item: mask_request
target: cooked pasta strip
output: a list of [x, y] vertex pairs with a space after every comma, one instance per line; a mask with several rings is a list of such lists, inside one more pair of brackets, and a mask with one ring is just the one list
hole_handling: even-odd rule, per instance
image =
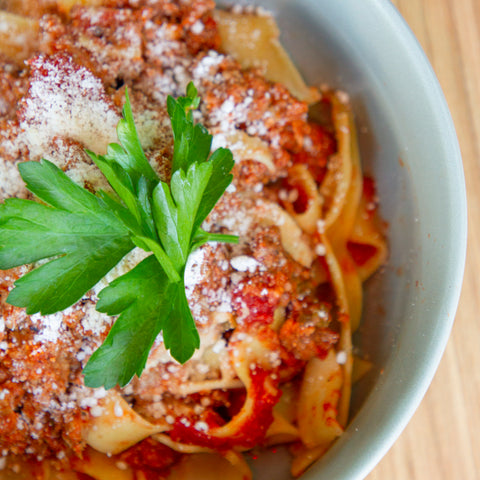
[[186, 454], [201, 453], [211, 453], [215, 451], [210, 448], [184, 443], [172, 440], [168, 434], [155, 434], [151, 437], [160, 443], [167, 446], [173, 450], [177, 452]]
[[236, 373], [245, 386], [246, 392], [246, 399], [239, 412], [227, 423], [220, 426], [209, 428], [207, 432], [203, 432], [184, 422], [176, 422], [170, 433], [171, 438], [177, 441], [185, 443], [192, 441], [198, 445], [216, 449], [223, 449], [228, 448], [230, 442], [235, 438], [233, 445], [246, 448], [250, 448], [264, 437], [269, 426], [273, 420], [272, 408], [277, 403], [281, 394], [278, 388], [278, 374], [272, 376], [272, 370], [276, 373], [277, 368], [271, 366], [269, 344], [267, 340], [247, 335], [242, 335], [245, 339], [239, 340], [235, 348], [233, 363]]
[[216, 136], [214, 140], [216, 146], [227, 148], [231, 150], [235, 161], [237, 164], [248, 159], [263, 164], [271, 172], [275, 172], [275, 167], [272, 154], [267, 143], [259, 138], [251, 136], [241, 130], [237, 130], [227, 133], [223, 133]]
[[5, 11], [0, 10], [0, 53], [4, 54], [6, 57], [22, 66], [24, 60], [30, 57], [38, 47], [39, 24], [37, 20]]
[[286, 206], [287, 210], [304, 232], [308, 234], [312, 234], [316, 231], [319, 218], [320, 220], [322, 205], [322, 200], [312, 175], [309, 171], [306, 165], [296, 164], [289, 169], [289, 174], [288, 178], [289, 184], [304, 196], [305, 210], [301, 212], [296, 212], [294, 204], [287, 200], [283, 202]]
[[299, 432], [297, 424], [297, 407], [298, 397], [297, 386], [292, 383], [286, 383], [281, 386], [282, 395], [279, 401], [275, 406], [273, 412], [273, 421], [267, 432], [265, 442], [266, 445], [273, 445], [293, 442], [299, 440]]
[[268, 430], [266, 434], [266, 438], [264, 443], [269, 446], [273, 445], [290, 443], [299, 440], [299, 432], [297, 427], [295, 426], [280, 414], [274, 411], [273, 414], [273, 421]]
[[[347, 247], [348, 240], [352, 234], [359, 207], [362, 191], [362, 178], [356, 131], [350, 107], [334, 96], [332, 100], [333, 104], [333, 116], [339, 147], [339, 156], [342, 165], [341, 169], [342, 174], [338, 176], [336, 189], [338, 192], [336, 198], [341, 199], [327, 211], [321, 234], [327, 239], [334, 256], [327, 256], [327, 260], [330, 264], [333, 281], [339, 300], [341, 311], [348, 315], [352, 330], [356, 329], [360, 321], [362, 308], [362, 289], [361, 280]], [[333, 169], [330, 175], [335, 176]]]
[[257, 16], [249, 14], [239, 14], [216, 9], [215, 16], [222, 42], [222, 48], [239, 61], [243, 68], [264, 68], [265, 77], [271, 81], [280, 83], [289, 89], [291, 93], [299, 99], [308, 103], [313, 103], [320, 97], [317, 90], [307, 86], [295, 66], [279, 41], [280, 32], [272, 16]]
[[[324, 199], [324, 207], [323, 218], [325, 230], [330, 229], [337, 221], [337, 229], [343, 228], [343, 238], [350, 233], [360, 200], [362, 182], [355, 129], [351, 109], [348, 103], [345, 103], [342, 93], [335, 94], [330, 92], [325, 93], [332, 103], [332, 118], [336, 136], [338, 152], [329, 162], [326, 176], [319, 191]], [[338, 222], [339, 216], [343, 215], [342, 222]]]
[[335, 353], [331, 350], [325, 359], [312, 358], [306, 366], [302, 382], [297, 407], [297, 418], [299, 431], [302, 442], [307, 448], [326, 447], [342, 433], [343, 429], [337, 421], [337, 411], [343, 380], [342, 370], [336, 359]]
[[341, 396], [338, 407], [338, 413], [337, 420], [342, 427], [346, 427], [349, 417], [349, 412], [352, 387], [353, 355], [352, 337], [351, 324], [348, 322], [343, 322], [341, 328], [341, 333], [337, 355], [343, 356], [342, 363], [342, 368], [344, 379], [342, 386]]
[[106, 4], [108, 0], [2, 0], [0, 6], [11, 12], [21, 15], [34, 18], [39, 17], [55, 7], [63, 13], [68, 14], [74, 5], [91, 6], [98, 6]]
[[300, 475], [315, 461], [322, 456], [336, 438], [341, 435], [343, 429], [338, 420], [338, 410], [343, 393], [343, 369], [337, 362], [334, 351], [330, 351], [325, 359], [314, 358], [307, 364], [302, 382], [298, 404], [298, 421], [300, 436], [302, 442], [301, 446], [296, 446], [293, 450], [294, 458], [292, 464], [291, 471], [294, 476]]
[[91, 417], [88, 427], [84, 430], [84, 438], [87, 444], [99, 452], [111, 454], [116, 454], [125, 450], [153, 434], [166, 430], [166, 425], [153, 425], [145, 420], [133, 410], [120, 394], [110, 390], [102, 400], [101, 405], [102, 411], [101, 415], [95, 417]]
[[87, 450], [82, 458], [72, 458], [72, 466], [75, 471], [87, 475], [96, 480], [136, 480], [135, 474], [133, 470], [123, 463], [119, 463], [118, 459], [109, 457], [99, 452], [92, 448]]
[[239, 379], [222, 378], [218, 380], [209, 380], [197, 383], [196, 382], [192, 382], [187, 385], [180, 385], [178, 389], [178, 393], [182, 395], [189, 395], [204, 391], [225, 390], [240, 388], [244, 385]]
[[[15, 480], [26, 479], [30, 480], [34, 476], [34, 472], [35, 468], [32, 464], [22, 461], [14, 461], [15, 468], [7, 462], [4, 467], [0, 472], [0, 480]], [[49, 471], [48, 467], [42, 465], [42, 474]], [[71, 480], [67, 478], [66, 480]]]
[[377, 217], [375, 207], [371, 205], [371, 201], [363, 195], [361, 199], [359, 207], [352, 232], [349, 238], [348, 248], [355, 262], [360, 279], [364, 281], [377, 271], [386, 260], [387, 256], [387, 244]]
[[[231, 465], [235, 471], [235, 475], [241, 475], [242, 480], [252, 480], [252, 472], [244, 456], [240, 452], [233, 450], [229, 450], [222, 455]], [[229, 473], [225, 478], [231, 478]]]
[[362, 296], [362, 286], [355, 265], [348, 252], [346, 247], [337, 246], [336, 250], [332, 248], [330, 241], [326, 235], [322, 235], [322, 240], [326, 250], [325, 258], [328, 265], [333, 285], [335, 289], [341, 313], [340, 321], [341, 325], [340, 341], [338, 346], [339, 354], [344, 356], [343, 364], [344, 380], [342, 387], [342, 393], [338, 410], [339, 414], [338, 420], [341, 425], [346, 425], [348, 414], [350, 400], [351, 386], [352, 356], [351, 329], [351, 318], [359, 319], [361, 314]]
[[353, 359], [352, 378], [352, 383], [354, 384], [361, 379], [366, 375], [373, 369], [374, 365], [371, 361], [364, 359], [354, 355]]
[[78, 480], [78, 476], [75, 471], [67, 470], [58, 470], [58, 466], [53, 465], [51, 462], [43, 462], [42, 466], [44, 470], [43, 475], [44, 473], [44, 480]]
[[340, 402], [338, 419], [341, 425], [345, 425], [347, 421], [351, 390], [351, 374], [353, 362], [352, 357], [351, 332], [357, 328], [359, 324], [362, 310], [363, 296], [361, 279], [347, 246], [357, 217], [362, 191], [362, 176], [355, 125], [350, 107], [343, 102], [343, 96], [332, 96], [333, 110], [333, 121], [336, 133], [342, 174], [336, 179], [339, 184], [335, 189], [339, 192], [343, 192], [339, 196], [342, 200], [337, 204], [333, 204], [327, 214], [323, 231], [321, 235], [327, 251], [326, 258], [332, 278], [332, 283], [336, 292], [341, 315], [341, 335], [338, 350], [345, 357], [343, 363], [344, 380]]
[[265, 224], [273, 224], [279, 228], [283, 248], [291, 255], [294, 260], [306, 267], [310, 267], [314, 258], [314, 253], [306, 240], [304, 234], [295, 221], [288, 213], [277, 204], [264, 202], [258, 202], [258, 212]]
[[104, 0], [56, 0], [56, 3], [60, 11], [67, 13], [71, 10], [74, 5], [91, 6], [101, 6], [107, 2]]
[[218, 454], [210, 454], [201, 453], [194, 454], [184, 458], [179, 465], [174, 468], [168, 478], [168, 480], [190, 480], [194, 479], [211, 480], [251, 480], [251, 471], [240, 456], [235, 456], [235, 460], [232, 464], [233, 456], [231, 456], [227, 459]]
[[297, 477], [303, 474], [308, 467], [325, 454], [327, 447], [322, 447], [308, 448], [302, 445], [294, 450], [294, 456], [292, 461], [291, 472], [294, 477]]

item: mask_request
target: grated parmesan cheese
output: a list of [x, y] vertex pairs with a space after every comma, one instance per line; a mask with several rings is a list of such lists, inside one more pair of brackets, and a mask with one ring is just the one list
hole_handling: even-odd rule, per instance
[[184, 278], [185, 287], [187, 292], [187, 298], [195, 286], [201, 282], [203, 278], [203, 268], [205, 268], [205, 247], [201, 247], [196, 250], [189, 255], [187, 262], [185, 269]]
[[263, 265], [253, 258], [245, 255], [241, 255], [233, 258], [230, 261], [230, 263], [235, 270], [242, 272], [247, 272], [253, 273], [258, 269], [262, 269]]
[[54, 343], [58, 341], [60, 337], [63, 326], [63, 319], [65, 312], [57, 312], [57, 313], [50, 315], [43, 316], [38, 313], [33, 315], [30, 317], [32, 321], [37, 324], [40, 331], [34, 336], [34, 341], [41, 344], [46, 342], [50, 342]]
[[196, 35], [199, 35], [204, 31], [205, 27], [205, 25], [199, 20], [197, 20], [192, 26], [190, 31]]
[[336, 356], [336, 360], [339, 365], [343, 365], [346, 364], [347, 360], [347, 353], [344, 351], [339, 351]]
[[24, 130], [25, 141], [33, 158], [40, 158], [48, 153], [50, 143], [56, 136], [63, 136], [80, 142], [87, 148], [98, 153], [106, 152], [107, 145], [116, 140], [116, 126], [119, 120], [119, 116], [110, 99], [106, 96], [102, 82], [87, 69], [74, 63], [70, 57], [63, 55], [48, 58], [41, 56], [31, 61], [32, 79], [27, 98], [25, 99], [20, 126]]
[[11, 197], [24, 198], [28, 195], [28, 192], [18, 170], [17, 163], [19, 162], [11, 162], [0, 158], [0, 200], [4, 200]]

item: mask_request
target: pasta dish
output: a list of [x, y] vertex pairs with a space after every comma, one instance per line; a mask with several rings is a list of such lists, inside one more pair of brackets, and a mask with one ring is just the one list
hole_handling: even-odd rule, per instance
[[[359, 324], [362, 306], [362, 285], [386, 259], [386, 245], [377, 211], [374, 182], [362, 173], [352, 112], [346, 92], [308, 87], [279, 43], [279, 33], [273, 18], [260, 8], [216, 9], [212, 0], [2, 0], [0, 14], [0, 200], [33, 198], [20, 174], [22, 162], [48, 160], [91, 194], [111, 188], [87, 152], [106, 153], [108, 145], [117, 141], [117, 125], [128, 93], [140, 142], [155, 173], [168, 184], [171, 174], [174, 141], [168, 115], [167, 96], [181, 97], [192, 81], [202, 101], [191, 115], [213, 135], [212, 149], [228, 148], [234, 157], [233, 180], [201, 226], [206, 233], [238, 235], [238, 243], [206, 242], [189, 255], [183, 279], [188, 303], [200, 337], [200, 346], [184, 365], [175, 360], [158, 334], [141, 373], [123, 388], [86, 387], [81, 369], [106, 338], [117, 318], [95, 310], [101, 288], [144, 260], [148, 254], [137, 246], [99, 282], [68, 309], [49, 314], [33, 313], [5, 301], [17, 280], [34, 268], [30, 264], [1, 271], [0, 366], [0, 479], [76, 480], [252, 479], [249, 450], [287, 444], [292, 457], [292, 476], [298, 476], [339, 437], [347, 424], [353, 363], [351, 334]], [[50, 242], [47, 230], [38, 242]]]

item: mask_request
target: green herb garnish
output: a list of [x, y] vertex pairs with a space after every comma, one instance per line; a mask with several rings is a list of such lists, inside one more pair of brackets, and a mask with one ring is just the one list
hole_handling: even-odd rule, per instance
[[111, 388], [118, 384], [123, 387], [136, 375], [140, 377], [155, 338], [162, 330], [165, 345], [175, 359], [182, 363], [188, 360], [199, 346], [199, 336], [185, 295], [184, 272], [188, 257], [196, 248], [209, 241], [238, 242], [237, 236], [207, 233], [200, 227], [232, 180], [233, 157], [229, 150], [221, 148], [210, 154], [212, 137], [202, 125], [194, 123], [192, 110], [198, 107], [200, 101], [195, 86], [190, 82], [186, 96], [176, 100], [169, 96], [167, 105], [174, 136], [174, 151], [170, 184], [161, 181], [150, 165], [141, 146], [136, 130], [127, 91], [123, 115], [116, 129], [120, 144], [110, 144], [105, 156], [87, 152], [106, 178], [115, 193], [101, 191], [93, 194], [73, 182], [58, 168], [47, 160], [20, 163], [18, 168], [27, 188], [44, 203], [20, 199], [8, 199], [0, 208], [0, 269], [7, 269], [45, 259], [51, 259], [17, 280], [7, 299], [9, 304], [26, 308], [28, 314], [39, 313], [46, 315], [63, 310], [75, 303], [136, 246], [153, 253], [130, 271], [118, 278], [100, 292], [96, 310], [112, 315], [119, 315], [103, 344], [92, 356], [83, 371], [86, 386]]

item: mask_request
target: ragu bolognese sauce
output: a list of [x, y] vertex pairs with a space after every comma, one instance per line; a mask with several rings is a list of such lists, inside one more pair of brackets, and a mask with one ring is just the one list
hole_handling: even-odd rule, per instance
[[[292, 473], [297, 476], [329, 448], [347, 423], [352, 362], [351, 331], [359, 322], [362, 282], [384, 262], [387, 247], [376, 212], [373, 182], [363, 180], [351, 108], [346, 93], [305, 87], [279, 43], [272, 58], [286, 73], [281, 84], [269, 74], [274, 69], [261, 54], [266, 39], [279, 35], [271, 15], [261, 9], [239, 8], [219, 13], [211, 0], [101, 0], [79, 1], [6, 2], [6, 10], [0, 11], [0, 24], [28, 31], [20, 48], [19, 38], [7, 37], [0, 48], [0, 198], [32, 198], [18, 172], [18, 163], [46, 158], [92, 194], [110, 187], [85, 150], [103, 153], [115, 139], [127, 88], [139, 137], [150, 165], [163, 181], [170, 182], [174, 140], [167, 112], [167, 96], [181, 97], [190, 81], [196, 85], [201, 102], [192, 117], [213, 135], [212, 149], [228, 147], [234, 156], [233, 181], [201, 227], [207, 232], [238, 235], [238, 244], [208, 242], [190, 254], [184, 273], [186, 295], [200, 338], [200, 347], [183, 366], [172, 358], [159, 334], [153, 345], [144, 372], [123, 388], [106, 389], [85, 387], [82, 370], [94, 351], [102, 344], [116, 319], [95, 309], [101, 282], [70, 308], [50, 315], [30, 314], [5, 302], [16, 281], [33, 267], [19, 267], [0, 273], [0, 452], [0, 478], [75, 479], [208, 479], [208, 469], [222, 471], [230, 479], [252, 478], [242, 453], [256, 446], [292, 445]], [[136, 247], [107, 276], [108, 283], [146, 258], [148, 253]], [[247, 32], [253, 47], [259, 42], [257, 65], [231, 42], [238, 35], [238, 48]], [[309, 117], [309, 105], [321, 99], [329, 116], [324, 124]]]

